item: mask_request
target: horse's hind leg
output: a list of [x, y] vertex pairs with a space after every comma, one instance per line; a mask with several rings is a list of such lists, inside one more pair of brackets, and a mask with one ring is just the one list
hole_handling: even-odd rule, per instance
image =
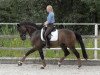
[[78, 60], [78, 68], [82, 67], [81, 66], [81, 61], [79, 52], [75, 49], [75, 47], [71, 48], [70, 48], [77, 58]]
[[59, 60], [58, 65], [60, 68], [61, 64], [61, 63], [70, 53], [67, 48], [64, 44], [62, 44], [60, 45], [64, 53], [64, 56]]
[[18, 66], [22, 66], [23, 62], [24, 62], [26, 57], [30, 54], [36, 51], [36, 50], [37, 49], [33, 48], [29, 50], [24, 56], [21, 60], [21, 61], [18, 62]]

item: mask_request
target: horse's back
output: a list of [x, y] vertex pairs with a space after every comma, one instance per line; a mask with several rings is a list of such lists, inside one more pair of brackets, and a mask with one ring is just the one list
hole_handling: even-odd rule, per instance
[[60, 29], [59, 31], [59, 35], [70, 36], [76, 37], [75, 36], [75, 35], [73, 31], [68, 29]]
[[75, 45], [74, 44], [76, 40], [76, 37], [73, 31], [68, 29], [60, 29], [59, 32], [58, 36], [59, 34], [58, 39], [59, 37], [59, 43], [71, 44]]

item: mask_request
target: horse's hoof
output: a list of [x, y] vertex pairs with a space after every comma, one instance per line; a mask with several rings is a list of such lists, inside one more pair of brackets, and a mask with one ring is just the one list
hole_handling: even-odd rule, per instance
[[44, 67], [39, 68], [42, 69], [44, 69]]
[[82, 65], [80, 65], [79, 64], [78, 69], [80, 69]]
[[20, 61], [18, 61], [18, 66], [22, 66], [22, 62]]
[[62, 64], [58, 64], [59, 68], [61, 65]]
[[59, 68], [61, 65], [61, 63], [59, 61], [58, 64]]
[[87, 61], [89, 59], [84, 59]]

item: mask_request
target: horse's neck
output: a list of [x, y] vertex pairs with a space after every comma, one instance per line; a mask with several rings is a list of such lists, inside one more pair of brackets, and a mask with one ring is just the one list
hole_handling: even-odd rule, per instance
[[27, 26], [26, 29], [27, 27], [27, 31], [30, 37], [31, 37], [34, 32], [39, 29], [40, 28], [38, 28], [31, 26]]
[[28, 29], [28, 33], [31, 38], [32, 34], [37, 30], [35, 30], [31, 28], [32, 29]]
[[33, 33], [28, 33], [30, 37], [31, 37]]

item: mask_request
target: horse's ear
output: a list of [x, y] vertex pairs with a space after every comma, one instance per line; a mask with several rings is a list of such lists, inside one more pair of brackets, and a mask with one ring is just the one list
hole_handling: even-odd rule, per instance
[[17, 24], [17, 27], [20, 27], [20, 24]]

